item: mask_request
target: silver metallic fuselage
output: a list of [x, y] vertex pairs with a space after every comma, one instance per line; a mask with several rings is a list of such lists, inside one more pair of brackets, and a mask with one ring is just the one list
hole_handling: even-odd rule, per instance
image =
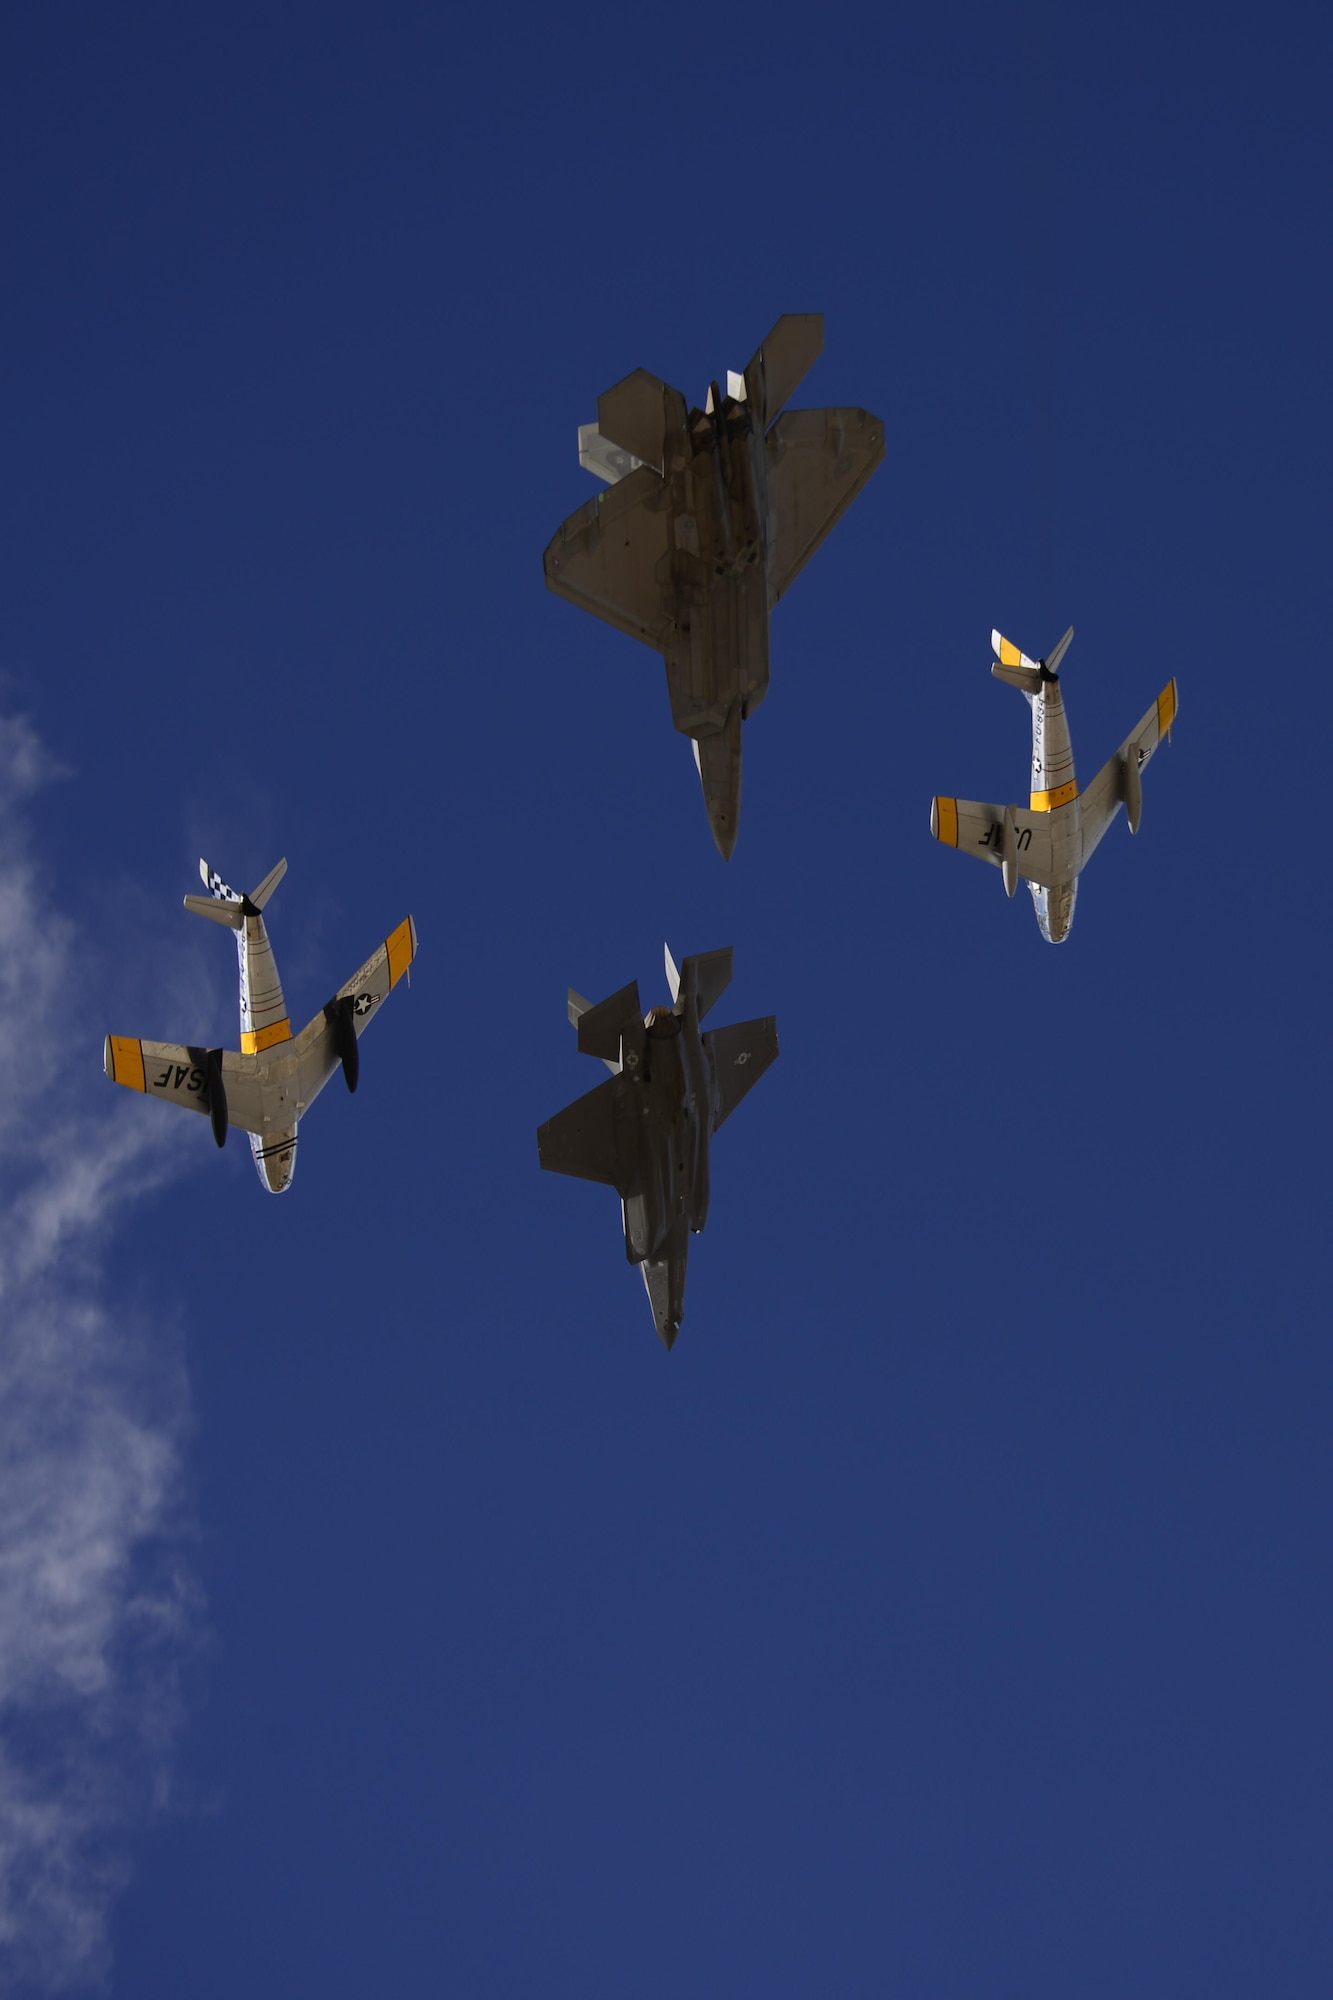
[[1030, 809], [1049, 812], [1055, 883], [1048, 887], [1029, 881], [1037, 923], [1048, 942], [1063, 942], [1072, 927], [1077, 891], [1077, 877], [1081, 859], [1078, 798], [1072, 747], [1058, 676], [1044, 670], [1040, 692], [1025, 695], [1032, 713], [1032, 766]]
[[[242, 1057], [269, 1054], [271, 1086], [281, 1120], [289, 1086], [282, 1073], [281, 1044], [292, 1042], [292, 1031], [271, 945], [261, 913], [246, 914], [235, 935], [238, 953]], [[270, 1131], [247, 1134], [259, 1177], [268, 1190], [277, 1194], [287, 1189], [293, 1179], [297, 1144], [295, 1064], [290, 1082], [291, 1117]]]

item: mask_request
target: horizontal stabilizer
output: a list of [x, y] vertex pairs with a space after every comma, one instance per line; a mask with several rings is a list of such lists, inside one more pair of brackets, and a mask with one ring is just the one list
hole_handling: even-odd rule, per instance
[[1074, 629], [1071, 624], [1055, 647], [1046, 655], [1045, 664], [1049, 672], [1053, 673], [1057, 672], [1064, 655], [1074, 636]]
[[703, 1018], [730, 984], [733, 976], [733, 952], [731, 946], [700, 954], [687, 956], [682, 963], [679, 974], [679, 991], [695, 998], [699, 1017]]
[[775, 1016], [732, 1025], [705, 1033], [702, 1039], [712, 1058], [716, 1088], [713, 1130], [719, 1128], [779, 1053]]
[[779, 318], [747, 366], [745, 376], [748, 402], [756, 409], [762, 427], [766, 430], [782, 409], [822, 351], [824, 336], [823, 313], [784, 315]]
[[249, 900], [256, 910], [262, 912], [274, 891], [287, 872], [287, 862], [284, 857], [275, 865], [251, 894]]
[[1042, 681], [1040, 670], [1034, 667], [1008, 665], [998, 660], [993, 663], [991, 671], [996, 679], [1018, 688], [1025, 693], [1034, 695], [1040, 692]]
[[599, 396], [596, 428], [601, 438], [661, 474], [664, 468], [667, 419], [666, 409], [667, 385], [641, 367]]
[[240, 929], [244, 922], [244, 906], [239, 902], [224, 902], [211, 897], [188, 894], [183, 898], [184, 907], [192, 912], [236, 930]]
[[[577, 1029], [581, 1017], [590, 1011], [593, 1003], [570, 987], [567, 992], [567, 1006], [570, 1023]], [[604, 1057], [602, 1059], [612, 1074], [619, 1074], [622, 1066], [619, 1058]]]
[[[622, 1035], [627, 1026], [642, 1027], [642, 1011], [636, 980], [599, 1003], [588, 1007], [575, 1018], [579, 1051], [619, 1065]], [[573, 1019], [573, 1000], [578, 996], [571, 996], [570, 1012]]]
[[992, 647], [1000, 666], [1021, 668], [1033, 673], [1038, 672], [1038, 663], [1031, 659], [1010, 641], [1003, 637], [997, 630], [993, 629], [991, 636]]

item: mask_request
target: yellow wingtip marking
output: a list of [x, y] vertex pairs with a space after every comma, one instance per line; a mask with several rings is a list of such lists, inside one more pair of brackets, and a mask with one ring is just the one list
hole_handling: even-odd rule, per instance
[[409, 916], [396, 929], [386, 941], [391, 989], [413, 961], [416, 949], [416, 934], [413, 919]]
[[940, 842], [958, 847], [958, 818], [956, 798], [937, 796], [934, 801], [932, 816], [932, 829]]
[[1023, 662], [1022, 650], [1001, 635], [999, 650], [999, 656], [1001, 664], [1009, 666], [1020, 666]]
[[106, 1039], [104, 1066], [112, 1080], [142, 1092], [146, 1091], [146, 1083], [141, 1041], [138, 1039], [108, 1035]]
[[1174, 677], [1158, 696], [1157, 704], [1159, 736], [1166, 735], [1171, 729], [1177, 710], [1177, 691]]

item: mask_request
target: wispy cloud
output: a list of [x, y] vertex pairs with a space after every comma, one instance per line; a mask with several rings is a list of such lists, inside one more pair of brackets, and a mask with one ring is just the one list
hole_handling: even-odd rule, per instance
[[45, 886], [31, 847], [29, 801], [55, 771], [24, 720], [0, 717], [0, 1017], [7, 1031], [0, 1073], [0, 1767], [0, 1969], [12, 1986], [48, 1992], [97, 1981], [107, 1970], [107, 1915], [128, 1873], [128, 1844], [135, 1827], [166, 1802], [180, 1711], [179, 1677], [198, 1611], [182, 1524], [182, 1449], [189, 1419], [180, 1342], [140, 1314], [110, 1305], [100, 1262], [115, 1211], [183, 1164], [182, 1133], [116, 1114], [122, 1106], [89, 1104], [97, 1050], [73, 1067], [67, 1057], [92, 974]]

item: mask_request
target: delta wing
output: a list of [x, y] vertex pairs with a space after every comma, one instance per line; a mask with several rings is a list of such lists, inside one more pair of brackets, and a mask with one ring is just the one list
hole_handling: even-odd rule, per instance
[[857, 407], [786, 411], [767, 434], [769, 500], [775, 527], [769, 554], [769, 596], [775, 603], [859, 492], [885, 455], [884, 426], [878, 418]]
[[672, 517], [667, 486], [653, 467], [643, 465], [588, 502], [561, 525], [543, 555], [547, 585], [631, 637], [661, 651], [674, 626], [668, 607]]

